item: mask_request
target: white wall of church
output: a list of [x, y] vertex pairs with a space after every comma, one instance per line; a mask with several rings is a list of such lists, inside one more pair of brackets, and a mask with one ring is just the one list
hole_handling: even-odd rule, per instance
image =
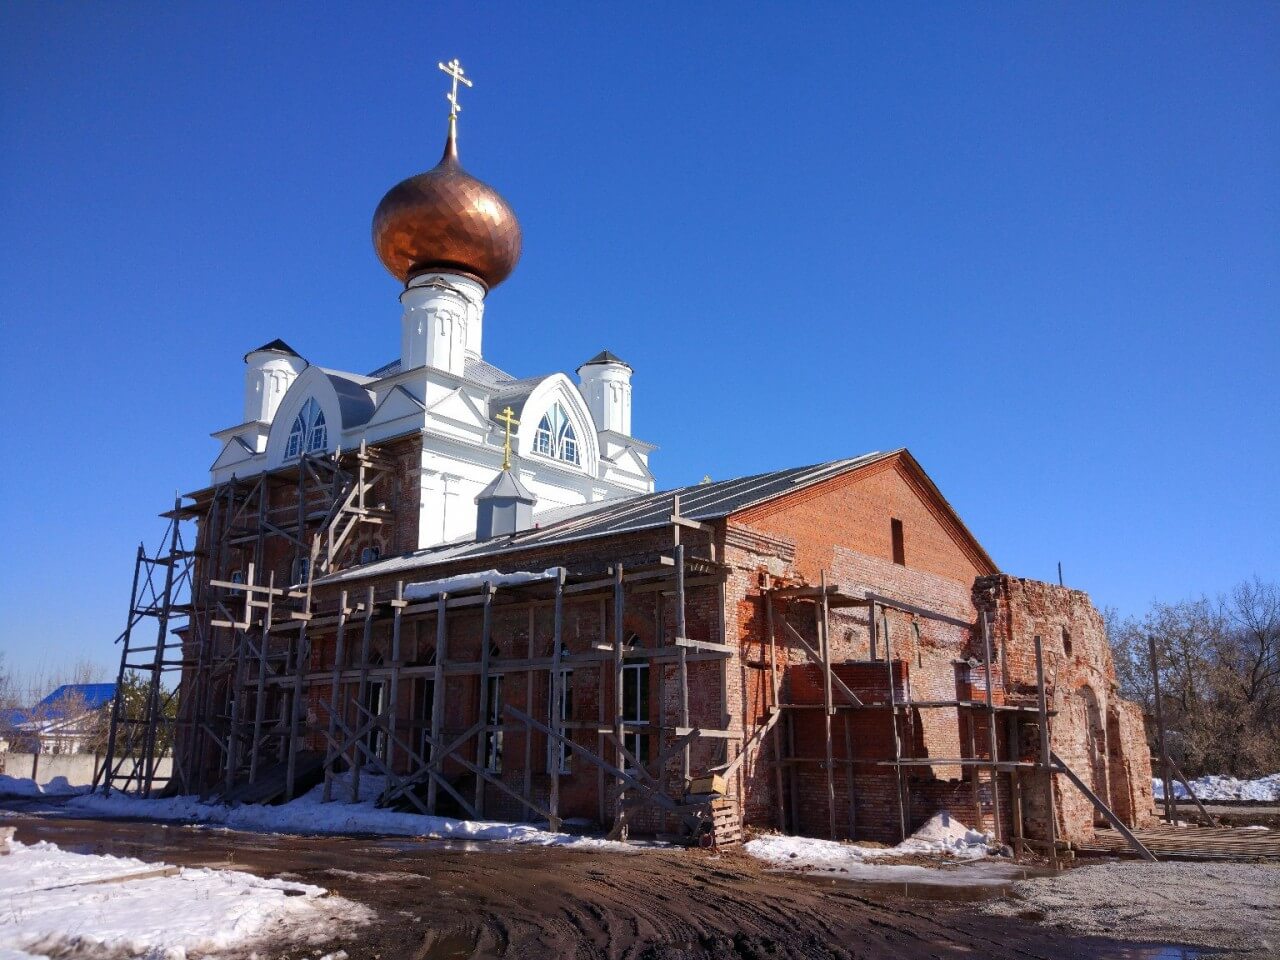
[[586, 364], [579, 369], [579, 386], [599, 430], [629, 435], [631, 431], [632, 370], [624, 364], [616, 363]]
[[480, 356], [483, 311], [484, 287], [478, 283], [460, 275], [431, 273], [415, 277], [401, 295], [402, 315], [401, 358], [403, 371], [428, 365], [461, 377], [464, 373], [466, 355]]

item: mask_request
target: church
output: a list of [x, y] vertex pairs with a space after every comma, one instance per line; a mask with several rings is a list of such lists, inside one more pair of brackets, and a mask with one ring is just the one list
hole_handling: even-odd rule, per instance
[[521, 230], [514, 212], [498, 192], [465, 172], [458, 158], [455, 114], [451, 120], [443, 156], [437, 167], [397, 184], [382, 200], [374, 214], [373, 241], [381, 261], [402, 286], [400, 356], [367, 375], [324, 367], [302, 358], [281, 338], [245, 354], [244, 422], [213, 433], [223, 446], [211, 469], [212, 484], [263, 474], [299, 459], [409, 437], [420, 438], [418, 534], [409, 546], [421, 548], [476, 534], [475, 498], [503, 468], [505, 436], [496, 418], [505, 411], [520, 422], [511, 439], [516, 460], [511, 476], [532, 501], [533, 514], [653, 491], [655, 482], [647, 461], [655, 446], [631, 435], [632, 367], [605, 349], [576, 366], [576, 382], [563, 372], [517, 378], [483, 359], [485, 296], [512, 273], [521, 253]]
[[[160, 608], [182, 654], [154, 652], [153, 689], [176, 683], [176, 719], [115, 717], [104, 788], [194, 794], [236, 802], [280, 802], [314, 789], [334, 804], [362, 798], [422, 814], [545, 822], [584, 820], [616, 836], [648, 833], [707, 845], [736, 843], [749, 829], [897, 842], [942, 812], [1012, 848], [1056, 856], [1104, 831], [1144, 826], [1151, 812], [1150, 760], [1140, 708], [1120, 697], [1102, 619], [1083, 592], [1002, 572], [910, 451], [836, 452], [830, 461], [659, 491], [650, 464], [654, 443], [631, 436], [632, 367], [606, 349], [578, 364], [573, 372], [517, 377], [483, 359], [485, 296], [512, 274], [521, 252], [517, 215], [497, 191], [464, 171], [457, 146], [458, 89], [471, 84], [457, 61], [439, 66], [451, 78], [451, 109], [440, 163], [391, 187], [373, 212], [373, 248], [401, 288], [400, 356], [367, 375], [313, 364], [277, 338], [245, 354], [244, 421], [213, 434], [221, 445], [207, 484], [180, 499], [170, 514], [168, 576]], [[153, 772], [157, 724], [173, 725], [175, 772], [167, 784]], [[190, 550], [180, 528], [196, 525]]]

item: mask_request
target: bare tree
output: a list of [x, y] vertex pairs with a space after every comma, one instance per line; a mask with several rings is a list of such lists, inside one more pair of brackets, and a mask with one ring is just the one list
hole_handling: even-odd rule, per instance
[[1163, 709], [1170, 753], [1190, 777], [1214, 772], [1252, 777], [1280, 770], [1280, 587], [1255, 579], [1238, 584], [1229, 595], [1212, 600], [1206, 597], [1169, 604], [1156, 602], [1143, 617], [1122, 620], [1109, 610], [1105, 616], [1115, 655], [1118, 678], [1125, 695], [1142, 703], [1150, 714], [1154, 707], [1148, 638], [1155, 638]]

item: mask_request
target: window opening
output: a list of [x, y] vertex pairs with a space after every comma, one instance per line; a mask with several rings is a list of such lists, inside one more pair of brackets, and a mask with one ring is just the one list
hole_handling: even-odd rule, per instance
[[903, 521], [897, 518], [891, 518], [892, 558], [894, 563], [900, 565], [905, 565], [905, 555], [904, 528]]
[[[650, 664], [646, 661], [636, 661], [623, 664], [623, 683], [621, 713], [624, 728], [623, 739], [624, 747], [642, 764], [648, 764], [649, 758], [651, 735], [648, 731], [649, 719]], [[628, 772], [634, 772], [628, 761]]]
[[[560, 734], [567, 739], [572, 734], [562, 726], [573, 719], [573, 694], [572, 681], [573, 671], [563, 667], [559, 672], [560, 678], [559, 703], [557, 708], [554, 674], [550, 674], [549, 701], [561, 724]], [[552, 772], [553, 768], [552, 764], [558, 764], [558, 773], [565, 774], [571, 773], [571, 752], [566, 741], [553, 742], [548, 737], [548, 772]], [[562, 644], [560, 653], [562, 658], [569, 654]]]
[[534, 452], [542, 456], [561, 460], [576, 465], [580, 464], [579, 446], [573, 426], [561, 404], [556, 403], [540, 420], [534, 439]]
[[[382, 681], [370, 681], [366, 694], [364, 707], [371, 716], [377, 716], [381, 714], [384, 707], [384, 695], [385, 687]], [[379, 760], [386, 760], [386, 732], [379, 727], [366, 734], [366, 746]], [[368, 719], [362, 716], [359, 721], [362, 726]]]
[[[502, 675], [498, 674], [489, 676], [486, 681], [488, 688], [488, 714], [486, 720], [488, 727], [485, 734], [485, 769], [492, 773], [502, 773], [503, 731], [497, 728], [502, 724]], [[491, 656], [497, 656], [497, 649], [491, 651]]]
[[295, 459], [303, 453], [309, 453], [323, 450], [327, 444], [327, 428], [324, 413], [314, 398], [308, 398], [294, 421], [288, 440], [285, 459]]

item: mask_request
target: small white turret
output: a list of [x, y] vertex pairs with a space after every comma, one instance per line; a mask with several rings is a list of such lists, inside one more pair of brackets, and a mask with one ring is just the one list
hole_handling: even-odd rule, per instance
[[271, 422], [283, 396], [298, 375], [309, 365], [284, 340], [276, 339], [246, 354], [244, 422]]
[[633, 371], [629, 364], [608, 351], [603, 351], [578, 368], [579, 386], [599, 430], [610, 431], [629, 436], [631, 432], [631, 378]]
[[427, 365], [462, 377], [467, 355], [480, 359], [485, 288], [474, 280], [457, 274], [427, 273], [413, 278], [400, 297], [403, 308], [401, 358], [403, 371]]

